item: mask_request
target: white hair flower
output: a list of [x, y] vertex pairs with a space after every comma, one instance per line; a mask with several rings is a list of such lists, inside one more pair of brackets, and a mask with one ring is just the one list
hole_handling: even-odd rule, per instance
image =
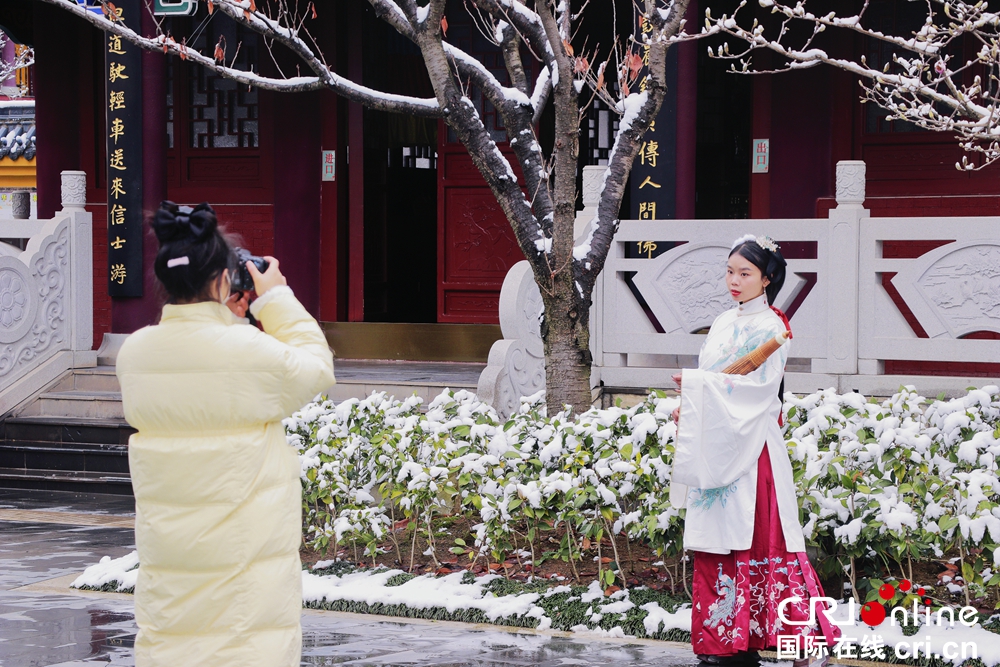
[[778, 244], [769, 236], [765, 236], [761, 237], [756, 237], [755, 242], [762, 248], [775, 253], [778, 249]]
[[753, 241], [761, 248], [775, 253], [779, 247], [777, 243], [769, 236], [756, 236], [752, 234], [748, 234], [739, 238], [732, 244], [731, 249], [733, 249], [745, 243]]

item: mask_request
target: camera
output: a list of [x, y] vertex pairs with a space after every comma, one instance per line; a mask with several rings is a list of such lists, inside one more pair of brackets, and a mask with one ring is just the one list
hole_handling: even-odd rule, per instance
[[253, 280], [246, 266], [246, 261], [252, 261], [259, 272], [263, 273], [269, 268], [269, 262], [261, 257], [252, 255], [249, 251], [243, 248], [235, 248], [234, 252], [236, 256], [237, 264], [231, 275], [231, 292], [240, 292], [254, 290], [254, 285]]

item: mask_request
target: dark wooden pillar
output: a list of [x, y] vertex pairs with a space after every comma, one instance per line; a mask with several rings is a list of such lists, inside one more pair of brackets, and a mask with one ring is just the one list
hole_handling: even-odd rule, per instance
[[[320, 92], [320, 105], [321, 147], [323, 151], [334, 151], [333, 180], [327, 180], [326, 171], [329, 167], [324, 160], [324, 175], [321, 184], [321, 199], [319, 281], [319, 312], [321, 321], [343, 321], [347, 319], [347, 247], [348, 239], [346, 151], [347, 144], [346, 123], [346, 103], [330, 90]], [[327, 11], [319, 15], [320, 27], [315, 30], [328, 63], [339, 72], [344, 59], [341, 47], [347, 40], [347, 12], [342, 3], [333, 11]]]
[[[678, 54], [677, 114], [676, 153], [677, 159], [676, 182], [676, 219], [695, 219], [696, 185], [697, 116], [697, 93], [698, 53], [699, 44], [695, 42], [677, 44]], [[691, 0], [686, 13], [687, 26], [696, 26], [700, 23], [698, 19], [699, 5], [698, 0]]]
[[[112, 298], [112, 331], [116, 333], [130, 333], [157, 320], [162, 305], [161, 292], [153, 270], [153, 266], [158, 248], [158, 243], [148, 223], [162, 200], [166, 199], [167, 174], [166, 170], [167, 154], [166, 62], [164, 54], [158, 52], [142, 51], [142, 104], [143, 108], [142, 147], [143, 163], [141, 167], [142, 172], [144, 232], [143, 249], [143, 296], [136, 298]], [[156, 26], [150, 13], [143, 7], [141, 29], [145, 36], [156, 35]], [[95, 220], [95, 224], [106, 224], [108, 222]], [[103, 116], [103, 103], [99, 118]], [[103, 101], [103, 95], [97, 98]]]
[[[348, 321], [364, 321], [364, 137], [363, 109], [360, 104], [350, 103], [348, 107], [348, 186], [349, 190], [348, 291]], [[348, 75], [351, 80], [362, 84], [362, 49], [363, 9], [360, 3], [351, 3], [348, 12]]]
[[[771, 134], [772, 84], [773, 75], [765, 74], [753, 77], [753, 92], [752, 141], [759, 139], [769, 139]], [[769, 218], [771, 213], [771, 173], [750, 173], [750, 218]], [[766, 54], [762, 54], [760, 68], [765, 69], [769, 64]]]
[[274, 174], [274, 255], [280, 262], [282, 271], [299, 300], [315, 318], [319, 316], [321, 226], [321, 182], [322, 172], [321, 153], [320, 92], [289, 94], [280, 93], [274, 96]]
[[[39, 218], [51, 218], [61, 207], [61, 188], [60, 173], [65, 170], [81, 170], [79, 107], [79, 30], [83, 23], [60, 8], [34, 2], [35, 86], [37, 136], [45, 138], [38, 141], [36, 177], [38, 194], [37, 213]], [[88, 170], [88, 178], [92, 183], [95, 175]]]

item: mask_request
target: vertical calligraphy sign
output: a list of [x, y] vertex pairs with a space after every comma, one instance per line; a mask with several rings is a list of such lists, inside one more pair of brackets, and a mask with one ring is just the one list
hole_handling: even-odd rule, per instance
[[[666, 95], [658, 115], [642, 139], [639, 151], [633, 163], [631, 174], [630, 198], [631, 218], [644, 220], [665, 219], [675, 218], [676, 181], [676, 147], [677, 61], [676, 48], [670, 48], [667, 53], [666, 72]], [[645, 91], [647, 84], [650, 45], [646, 43], [638, 45], [643, 61], [643, 67], [640, 73], [638, 92]], [[651, 32], [651, 26], [640, 14], [639, 29], [641, 35], [646, 36]]]
[[[104, 98], [107, 136], [108, 267], [109, 293], [111, 297], [142, 297], [143, 286], [142, 144], [141, 52], [139, 47], [111, 33], [105, 33], [106, 61], [106, 94]], [[116, 5], [107, 4], [117, 12], [119, 20], [136, 32], [140, 30], [141, 0], [119, 0]]]

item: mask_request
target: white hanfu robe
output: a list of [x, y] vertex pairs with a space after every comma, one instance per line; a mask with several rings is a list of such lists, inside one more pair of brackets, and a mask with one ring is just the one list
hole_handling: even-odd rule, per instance
[[672, 474], [671, 503], [686, 507], [684, 548], [718, 554], [750, 549], [753, 538], [758, 459], [764, 446], [768, 447], [781, 525], [788, 552], [805, 551], [790, 461], [778, 422], [781, 406], [778, 395], [790, 344], [783, 345], [759, 368], [746, 376], [722, 374], [720, 370], [785, 330], [785, 324], [768, 305], [765, 294], [719, 315], [712, 325], [700, 353], [698, 369], [685, 369], [682, 373], [680, 417]]

